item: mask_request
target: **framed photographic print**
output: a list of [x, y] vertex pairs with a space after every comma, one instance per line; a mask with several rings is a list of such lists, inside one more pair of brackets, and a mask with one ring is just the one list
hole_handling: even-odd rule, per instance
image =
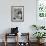
[[24, 6], [11, 6], [11, 21], [14, 22], [23, 22], [24, 20]]

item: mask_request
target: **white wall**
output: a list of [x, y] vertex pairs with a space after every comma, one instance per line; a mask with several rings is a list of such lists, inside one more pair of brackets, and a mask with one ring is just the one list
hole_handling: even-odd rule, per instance
[[[30, 32], [31, 36], [32, 35], [32, 31], [33, 32], [31, 28], [29, 27], [33, 24], [36, 24], [36, 0], [0, 0], [0, 34], [1, 34], [6, 31], [6, 30], [12, 27], [17, 27], [15, 26], [19, 27], [19, 31], [22, 32]], [[24, 6], [24, 22], [11, 22], [11, 6]], [[10, 30], [8, 30], [8, 31], [9, 31]]]
[[[1, 33], [7, 28], [15, 27], [18, 26], [21, 30], [19, 31], [24, 32], [24, 31], [27, 32], [31, 30], [28, 29], [31, 24], [36, 24], [36, 0], [35, 1], [33, 0], [3, 0], [5, 1], [0, 0], [0, 33]], [[24, 22], [11, 22], [11, 6], [21, 6], [19, 5], [24, 6]]]

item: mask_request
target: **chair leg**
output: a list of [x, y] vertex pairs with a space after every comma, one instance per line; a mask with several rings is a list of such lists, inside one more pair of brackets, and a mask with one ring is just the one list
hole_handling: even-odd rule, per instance
[[7, 42], [5, 40], [5, 46], [7, 46]]

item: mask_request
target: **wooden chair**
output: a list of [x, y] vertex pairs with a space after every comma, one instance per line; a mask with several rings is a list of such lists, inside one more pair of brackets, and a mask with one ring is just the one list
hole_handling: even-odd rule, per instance
[[22, 40], [25, 39], [27, 40], [25, 41], [20, 43], [19, 45], [22, 46], [30, 46], [29, 37], [29, 33], [21, 33]]
[[[7, 33], [5, 35], [5, 46], [9, 45], [8, 44], [7, 40], [8, 36], [7, 38], [8, 35], [9, 37], [12, 36], [17, 36], [17, 41], [16, 42], [17, 44], [14, 46], [18, 46], [18, 32], [17, 34], [13, 34]], [[16, 38], [15, 39], [16, 41]]]

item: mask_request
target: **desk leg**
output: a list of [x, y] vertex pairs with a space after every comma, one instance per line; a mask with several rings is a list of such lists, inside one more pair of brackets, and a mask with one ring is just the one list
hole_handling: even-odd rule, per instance
[[7, 36], [5, 34], [5, 46], [7, 46]]
[[18, 46], [18, 33], [17, 36], [17, 44], [16, 42], [17, 45], [15, 46]]

